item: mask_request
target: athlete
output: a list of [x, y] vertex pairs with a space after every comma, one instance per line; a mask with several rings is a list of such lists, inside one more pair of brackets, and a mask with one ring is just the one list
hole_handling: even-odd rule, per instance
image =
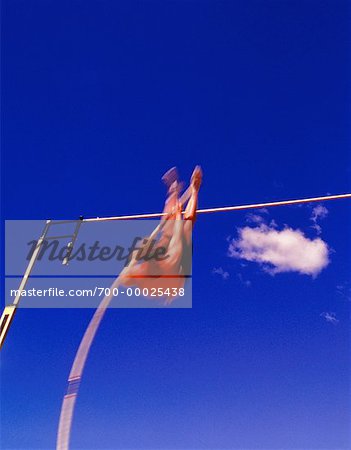
[[135, 251], [128, 266], [123, 269], [119, 277], [120, 283], [126, 286], [137, 286], [142, 289], [146, 287], [151, 294], [152, 288], [173, 289], [178, 290], [183, 287], [187, 276], [191, 276], [192, 231], [196, 218], [196, 213], [198, 202], [198, 195], [202, 180], [202, 171], [200, 166], [196, 166], [192, 175], [189, 188], [180, 196], [181, 185], [178, 180], [177, 172], [175, 168], [170, 169], [162, 178], [168, 188], [168, 196], [165, 203], [163, 218], [158, 226], [146, 241], [143, 249], [145, 254], [151, 242], [156, 240], [156, 248], [164, 250], [164, 256], [160, 258], [152, 257], [147, 260], [140, 257], [140, 252]]

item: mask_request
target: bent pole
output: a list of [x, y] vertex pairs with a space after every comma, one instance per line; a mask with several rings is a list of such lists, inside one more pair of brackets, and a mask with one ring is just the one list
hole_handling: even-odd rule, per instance
[[[221, 212], [227, 212], [239, 210], [244, 210], [260, 208], [264, 208], [278, 206], [291, 205], [334, 200], [351, 198], [351, 193], [342, 194], [298, 199], [261, 203], [247, 204], [234, 206], [216, 207], [212, 208], [198, 209], [196, 214], [201, 214]], [[166, 215], [168, 213], [147, 213], [145, 214], [141, 214], [118, 216], [89, 218], [83, 219], [83, 222], [98, 222], [120, 220], [139, 219], [154, 218], [158, 218]]]
[[59, 421], [57, 437], [56, 450], [68, 450], [75, 405], [78, 394], [80, 383], [83, 373], [86, 361], [95, 336], [106, 311], [113, 297], [113, 289], [119, 286], [119, 279], [117, 278], [111, 286], [111, 294], [103, 299], [96, 310], [85, 332], [78, 349], [69, 374], [67, 391], [63, 399]]

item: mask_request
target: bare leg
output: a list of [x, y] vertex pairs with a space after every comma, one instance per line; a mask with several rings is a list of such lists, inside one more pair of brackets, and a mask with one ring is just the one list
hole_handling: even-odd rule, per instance
[[174, 221], [174, 215], [176, 212], [178, 197], [179, 190], [179, 186], [176, 180], [170, 187], [168, 193], [168, 197], [165, 202], [165, 205], [163, 211], [166, 215], [161, 220], [162, 234], [171, 236], [173, 231]]
[[184, 239], [189, 246], [191, 244], [192, 232], [196, 218], [196, 212], [198, 204], [198, 194], [199, 190], [202, 180], [202, 169], [197, 165], [192, 175], [191, 182], [191, 196], [185, 210], [184, 215]]
[[181, 209], [181, 205], [178, 201], [175, 219], [171, 221], [174, 222], [173, 227], [173, 233], [170, 239], [167, 251], [167, 258], [162, 262], [163, 270], [166, 274], [171, 274], [178, 273], [180, 266], [180, 262], [182, 258], [183, 244], [183, 225]]

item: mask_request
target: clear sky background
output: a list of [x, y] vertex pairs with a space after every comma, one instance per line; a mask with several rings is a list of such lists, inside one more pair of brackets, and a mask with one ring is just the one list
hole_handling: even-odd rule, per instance
[[[204, 181], [200, 197], [200, 207], [218, 206], [350, 192], [350, 136], [349, 131], [350, 23], [349, 4], [346, 0], [212, 1], [4, 0], [2, 7], [2, 86], [3, 212], [6, 219], [71, 218], [160, 211], [165, 193], [159, 177], [175, 164], [186, 181], [196, 163], [203, 165]], [[348, 200], [324, 203], [326, 209], [313, 210], [312, 206], [276, 208], [249, 217], [245, 212], [199, 216], [194, 238], [193, 309], [165, 309], [108, 310], [89, 357], [76, 409], [72, 435], [72, 448], [107, 449], [146, 448], [212, 449], [216, 448], [313, 449], [350, 449], [349, 423], [350, 347], [349, 341], [350, 275], [350, 204]], [[1, 447], [11, 449], [45, 449], [54, 448], [60, 407], [71, 362], [93, 310], [21, 310], [17, 313], [1, 356]], [[261, 247], [254, 252], [239, 230], [246, 227]], [[290, 230], [293, 241], [287, 258], [284, 230]], [[301, 269], [307, 247], [314, 258], [310, 266]], [[274, 245], [274, 260], [264, 252]], [[237, 251], [228, 257], [229, 245]]]

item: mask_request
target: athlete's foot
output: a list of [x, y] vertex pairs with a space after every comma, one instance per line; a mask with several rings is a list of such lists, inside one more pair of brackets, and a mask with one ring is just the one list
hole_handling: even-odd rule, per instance
[[201, 168], [198, 164], [195, 168], [191, 177], [191, 187], [196, 191], [198, 191], [202, 183], [202, 181], [203, 173]]
[[164, 182], [168, 189], [170, 188], [172, 184], [178, 180], [178, 175], [177, 168], [175, 167], [173, 167], [167, 171], [162, 177], [162, 181]]

